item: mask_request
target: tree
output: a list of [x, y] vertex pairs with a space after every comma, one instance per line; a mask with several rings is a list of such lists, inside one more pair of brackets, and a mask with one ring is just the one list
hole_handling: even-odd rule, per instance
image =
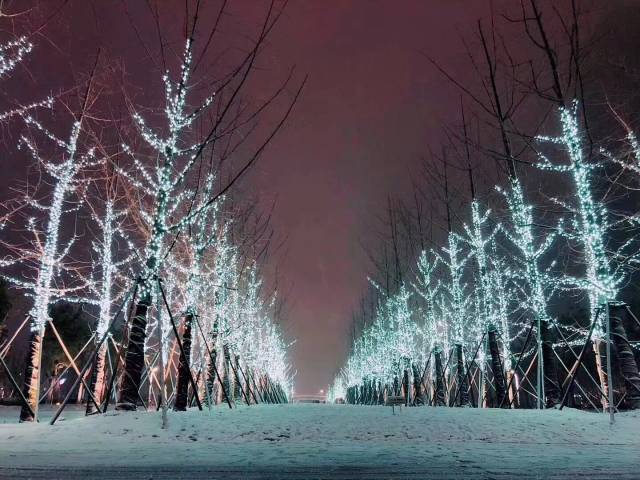
[[539, 137], [544, 141], [562, 146], [567, 156], [567, 163], [553, 162], [542, 153], [539, 168], [569, 174], [573, 185], [575, 194], [575, 203], [571, 205], [559, 199], [555, 201], [573, 213], [570, 226], [561, 230], [561, 234], [581, 245], [582, 249], [581, 254], [585, 270], [584, 278], [573, 278], [567, 275], [564, 280], [587, 292], [589, 302], [590, 322], [593, 327], [592, 335], [602, 390], [602, 403], [605, 408], [609, 408], [609, 401], [606, 394], [610, 387], [603, 363], [606, 358], [604, 339], [605, 330], [602, 325], [609, 325], [609, 304], [616, 300], [621, 285], [625, 278], [624, 271], [616, 265], [615, 258], [623, 255], [624, 250], [630, 243], [626, 242], [612, 255], [606, 245], [611, 226], [609, 215], [606, 206], [596, 199], [593, 171], [599, 166], [595, 163], [588, 163], [578, 118], [578, 103], [574, 102], [572, 107], [560, 109], [561, 137]]
[[[116, 177], [112, 175], [105, 162], [104, 197], [87, 202], [91, 210], [91, 218], [98, 228], [97, 237], [92, 243], [93, 266], [92, 280], [89, 287], [90, 298], [86, 302], [98, 305], [98, 315], [94, 338], [98, 351], [92, 370], [89, 387], [92, 391], [93, 397], [100, 402], [104, 396], [105, 358], [109, 343], [103, 340], [113, 319], [114, 306], [129, 285], [127, 267], [131, 267], [133, 255], [134, 248], [126, 232], [126, 212], [119, 207], [118, 186]], [[87, 402], [87, 415], [95, 411], [93, 402]], [[102, 211], [93, 205], [104, 202], [104, 207]]]
[[6, 319], [8, 314], [11, 309], [12, 305], [9, 294], [8, 285], [6, 281], [0, 278], [0, 345], [4, 342], [7, 332]]
[[[192, 90], [191, 77], [196, 67], [193, 62], [193, 48], [196, 30], [196, 16], [188, 29], [188, 36], [175, 80], [168, 72], [163, 77], [165, 88], [164, 108], [165, 134], [149, 126], [141, 114], [134, 111], [132, 116], [141, 137], [152, 153], [150, 165], [146, 163], [125, 144], [124, 149], [131, 156], [133, 172], [117, 169], [139, 191], [147, 210], [143, 214], [149, 233], [143, 260], [143, 270], [140, 275], [139, 293], [131, 324], [126, 353], [124, 372], [117, 408], [135, 410], [144, 362], [147, 314], [153, 302], [155, 286], [162, 271], [164, 261], [173, 244], [173, 239], [199, 217], [206, 214], [214, 205], [252, 165], [285, 121], [302, 89], [303, 83], [280, 121], [244, 165], [231, 178], [227, 184], [196, 208], [190, 206], [189, 198], [192, 194], [187, 186], [195, 167], [203, 161], [205, 152], [214, 146], [216, 141], [231, 135], [241, 126], [254, 122], [259, 115], [282, 90], [288, 81], [265, 104], [241, 118], [232, 113], [238, 102], [238, 96], [246, 83], [261, 46], [280, 13], [274, 16], [272, 2], [259, 36], [253, 47], [236, 68], [217, 85], [217, 90], [205, 98], [194, 108], [190, 108], [187, 100]], [[214, 112], [206, 134], [195, 140], [194, 123], [208, 112]], [[236, 151], [237, 144], [230, 151]], [[216, 31], [217, 21], [212, 33]]]
[[[206, 288], [205, 284], [210, 277], [206, 274], [204, 265], [205, 256], [208, 252], [220, 238], [221, 223], [219, 204], [222, 200], [204, 214], [198, 216], [189, 227], [189, 237], [187, 241], [189, 264], [185, 289], [186, 297], [186, 305], [183, 324], [184, 328], [182, 336], [184, 356], [180, 357], [178, 368], [177, 391], [174, 409], [180, 411], [186, 410], [187, 405], [191, 366], [192, 334], [194, 323], [201, 314], [200, 307], [203, 303], [204, 295], [212, 290]], [[213, 194], [215, 177], [210, 174], [205, 180], [199, 201], [206, 202]], [[201, 358], [206, 358], [205, 352], [201, 351]], [[199, 209], [198, 203], [195, 209]]]
[[[59, 138], [28, 112], [23, 112], [22, 116], [33, 135], [21, 137], [20, 146], [25, 148], [38, 165], [53, 180], [53, 190], [42, 198], [27, 196], [26, 201], [29, 207], [44, 214], [44, 219], [29, 217], [27, 223], [32, 239], [27, 245], [5, 245], [13, 253], [2, 261], [2, 266], [7, 267], [17, 265], [34, 271], [34, 280], [24, 280], [15, 276], [3, 275], [9, 282], [19, 288], [30, 292], [34, 303], [29, 313], [31, 320], [31, 333], [25, 375], [24, 393], [29, 402], [31, 409], [24, 407], [21, 413], [21, 421], [35, 421], [32, 410], [37, 416], [43, 336], [46, 323], [50, 320], [49, 313], [50, 305], [62, 297], [68, 300], [86, 288], [86, 282], [78, 276], [78, 267], [69, 262], [68, 255], [76, 240], [75, 233], [65, 243], [61, 237], [64, 216], [69, 213], [69, 205], [80, 200], [80, 193], [87, 183], [79, 176], [81, 172], [99, 164], [94, 148], [83, 146], [83, 125], [92, 93], [89, 79], [79, 113], [74, 115], [68, 139]], [[42, 155], [35, 142], [36, 133], [41, 137], [48, 148], [58, 149], [57, 154], [52, 158]]]

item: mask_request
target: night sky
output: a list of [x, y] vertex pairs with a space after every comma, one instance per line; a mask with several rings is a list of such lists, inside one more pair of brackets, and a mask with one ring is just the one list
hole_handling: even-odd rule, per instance
[[298, 371], [295, 385], [298, 392], [315, 393], [327, 385], [343, 362], [351, 339], [351, 314], [366, 287], [370, 264], [361, 246], [371, 234], [377, 209], [384, 208], [388, 194], [410, 188], [410, 174], [416, 170], [430, 140], [441, 134], [441, 124], [450, 120], [446, 113], [456, 114], [460, 96], [426, 60], [424, 52], [452, 67], [466, 62], [460, 35], [486, 8], [486, 2], [450, 1], [354, 2], [332, 2], [332, 8], [321, 7], [321, 2], [291, 2], [284, 19], [273, 36], [271, 51], [279, 64], [294, 64], [309, 75], [309, 83], [289, 125], [273, 144], [259, 169], [258, 180], [265, 194], [278, 194], [278, 203], [274, 218], [274, 227], [288, 236], [287, 254], [282, 263], [282, 276], [291, 283], [288, 331], [298, 340], [293, 351], [293, 362]]
[[[488, 16], [490, 2], [482, 0], [350, 1], [291, 0], [270, 38], [260, 61], [259, 82], [252, 82], [252, 92], [259, 96], [278, 83], [295, 66], [294, 84], [308, 74], [308, 83], [289, 121], [245, 180], [242, 188], [258, 196], [265, 207], [278, 200], [271, 221], [279, 237], [287, 240], [282, 250], [272, 258], [280, 274], [280, 287], [287, 300], [285, 333], [296, 340], [292, 353], [296, 392], [313, 394], [326, 387], [345, 358], [350, 340], [351, 315], [367, 285], [366, 277], [372, 268], [361, 245], [370, 237], [377, 212], [385, 203], [388, 195], [407, 191], [429, 144], [442, 138], [443, 126], [457, 120], [461, 95], [425, 58], [429, 55], [463, 79], [472, 75], [461, 38], [472, 38], [477, 19]], [[34, 92], [57, 91], [73, 84], [74, 75], [88, 69], [99, 46], [110, 60], [123, 62], [133, 85], [151, 85], [140, 96], [162, 95], [157, 74], [137, 39], [141, 36], [154, 46], [154, 24], [144, 1], [69, 1], [46, 28], [24, 75], [31, 78], [22, 88], [26, 99]], [[267, 7], [267, 2], [230, 1], [227, 16], [227, 35], [238, 33], [233, 29], [252, 31]], [[180, 39], [184, 20], [184, 1], [161, 2], [161, 22], [168, 38]], [[0, 185], [5, 188], [13, 179], [4, 177]], [[497, 10], [503, 2], [493, 2]]]

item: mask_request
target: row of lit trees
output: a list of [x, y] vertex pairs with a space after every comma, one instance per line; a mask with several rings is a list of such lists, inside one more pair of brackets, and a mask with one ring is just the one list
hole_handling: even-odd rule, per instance
[[[431, 404], [515, 404], [514, 387], [541, 408], [572, 400], [574, 390], [586, 405], [607, 404], [611, 391], [605, 374], [613, 369], [622, 388], [615, 392], [631, 406], [637, 405], [640, 384], [632, 341], [627, 343], [625, 330], [635, 326], [632, 311], [617, 300], [633, 301], [633, 284], [638, 266], [637, 217], [637, 144], [632, 132], [633, 114], [617, 115], [618, 109], [628, 111], [631, 100], [612, 105], [609, 92], [600, 92], [602, 71], [607, 55], [587, 37], [584, 23], [593, 23], [593, 31], [603, 30], [593, 16], [587, 16], [578, 2], [562, 2], [551, 7], [536, 0], [521, 0], [519, 6], [495, 18], [492, 11], [490, 21], [478, 20], [473, 41], [464, 41], [474, 80], [461, 80], [430, 57], [431, 64], [461, 93], [461, 124], [445, 129], [446, 140], [440, 156], [432, 151], [421, 177], [415, 177], [411, 201], [403, 195], [389, 201], [388, 238], [383, 238], [381, 250], [371, 253], [377, 281], [384, 285], [382, 300], [369, 294], [356, 318], [356, 326], [377, 340], [367, 342], [387, 351], [385, 334], [380, 333], [385, 311], [370, 305], [384, 305], [388, 298], [411, 292], [406, 303], [414, 333], [411, 357], [393, 359], [393, 376], [365, 382], [374, 350], [357, 344], [347, 369], [337, 376], [336, 390], [352, 389], [347, 399], [381, 400], [380, 392], [422, 395], [428, 390]], [[569, 319], [566, 312], [586, 306], [587, 313]], [[620, 124], [628, 134], [622, 141], [611, 140], [620, 137]], [[540, 136], [541, 131], [559, 132], [557, 137]], [[615, 91], [619, 98], [629, 97], [625, 91]], [[470, 190], [459, 187], [468, 181]]]
[[[638, 216], [610, 211], [597, 197], [597, 187], [608, 164], [620, 165], [634, 173], [638, 160], [635, 138], [631, 132], [618, 152], [603, 151], [598, 162], [587, 162], [584, 130], [580, 128], [578, 103], [560, 110], [560, 135], [556, 137], [538, 137], [542, 151], [545, 144], [553, 144], [554, 150], [540, 154], [539, 169], [555, 171], [566, 177], [561, 184], [571, 188], [552, 201], [564, 206], [568, 214], [558, 220], [557, 225], [543, 229], [535, 215], [536, 205], [527, 202], [525, 190], [517, 175], [511, 176], [509, 187], [497, 189], [503, 194], [505, 216], [496, 218], [475, 199], [471, 202], [470, 222], [459, 231], [449, 231], [447, 245], [439, 249], [421, 251], [416, 263], [414, 278], [379, 300], [374, 318], [355, 341], [346, 365], [334, 381], [331, 395], [365, 403], [379, 401], [383, 390], [387, 395], [402, 394], [422, 400], [428, 390], [431, 403], [468, 404], [466, 392], [477, 391], [477, 405], [484, 405], [490, 388], [496, 405], [505, 405], [512, 377], [525, 374], [513, 369], [525, 361], [539, 369], [534, 389], [538, 405], [554, 406], [561, 401], [553, 339], [559, 338], [555, 348], [580, 346], [589, 341], [593, 344], [603, 406], [608, 406], [608, 392], [606, 338], [612, 328], [617, 328], [613, 345], [617, 348], [628, 405], [636, 408], [640, 402], [640, 380], [637, 366], [620, 317], [625, 315], [619, 297], [621, 289], [636, 269], [640, 258], [639, 242], [634, 234]], [[588, 324], [583, 328], [562, 324], [550, 312], [553, 295], [577, 297], [581, 294], [588, 297]], [[556, 261], [566, 255], [571, 257], [578, 268], [556, 267]], [[523, 338], [533, 335], [536, 340], [522, 346]], [[411, 295], [419, 297], [423, 302], [411, 302]], [[516, 356], [515, 345], [523, 350]], [[448, 366], [450, 379], [444, 378]], [[628, 232], [622, 239], [619, 231]]]
[[[276, 298], [262, 287], [258, 258], [266, 250], [264, 230], [247, 241], [237, 205], [228, 200], [229, 190], [257, 159], [291, 111], [302, 85], [278, 122], [252, 150], [241, 144], [252, 138], [259, 117], [283, 91], [289, 80], [253, 112], [239, 99], [265, 39], [280, 14], [272, 2], [257, 40], [231, 71], [210, 82], [211, 91], [203, 96], [193, 75], [198, 65], [194, 60], [198, 9], [188, 23], [185, 46], [173, 73], [170, 68], [163, 74], [164, 98], [162, 110], [139, 109], [125, 98], [132, 124], [126, 129], [114, 123], [97, 125], [101, 86], [95, 84], [101, 74], [99, 56], [86, 82], [75, 91], [80, 105], [74, 109], [63, 97], [48, 99], [7, 112], [3, 117], [20, 116], [24, 126], [19, 146], [32, 157], [41, 176], [37, 188], [25, 188], [20, 197], [5, 203], [2, 276], [34, 301], [29, 313], [30, 337], [24, 379], [22, 421], [35, 420], [40, 401], [41, 363], [45, 326], [51, 323], [49, 308], [58, 301], [84, 303], [96, 314], [91, 368], [79, 369], [74, 358], [68, 358], [89, 396], [88, 411], [102, 410], [104, 403], [116, 396], [118, 409], [135, 409], [144, 401], [140, 390], [147, 381], [150, 397], [165, 408], [170, 397], [179, 411], [205, 398], [211, 403], [226, 401], [231, 405], [234, 391], [242, 390], [245, 402], [256, 398], [284, 401], [290, 388], [287, 345], [274, 321]], [[8, 76], [34, 47], [24, 37], [0, 47], [0, 74]], [[121, 345], [114, 342], [114, 323], [129, 312]], [[201, 61], [224, 15], [224, 1], [201, 52]], [[107, 375], [105, 363], [111, 345], [115, 347], [116, 365]], [[235, 160], [239, 150], [250, 152], [248, 158]], [[223, 165], [243, 165], [227, 171]]]

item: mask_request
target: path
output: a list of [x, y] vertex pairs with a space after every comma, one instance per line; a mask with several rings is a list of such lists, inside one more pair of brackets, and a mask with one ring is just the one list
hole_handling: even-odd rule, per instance
[[103, 416], [67, 419], [54, 426], [0, 424], [0, 478], [73, 479], [87, 478], [186, 479], [336, 479], [359, 478], [379, 479], [542, 478], [603, 478], [620, 480], [640, 477], [640, 413], [621, 414], [612, 429], [605, 415], [574, 411], [489, 410], [434, 408], [411, 408], [393, 416], [390, 408], [337, 405], [302, 405], [243, 406], [235, 410], [217, 408], [210, 412], [171, 413], [169, 429], [160, 429], [160, 416], [155, 413], [109, 413]]

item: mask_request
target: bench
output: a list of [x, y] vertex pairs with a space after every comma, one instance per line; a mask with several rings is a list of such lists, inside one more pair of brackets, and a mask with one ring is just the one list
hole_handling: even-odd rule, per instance
[[405, 405], [405, 400], [404, 396], [388, 396], [385, 401], [385, 406], [391, 406], [393, 414], [395, 415], [395, 406], [399, 406], [401, 412], [401, 407]]

